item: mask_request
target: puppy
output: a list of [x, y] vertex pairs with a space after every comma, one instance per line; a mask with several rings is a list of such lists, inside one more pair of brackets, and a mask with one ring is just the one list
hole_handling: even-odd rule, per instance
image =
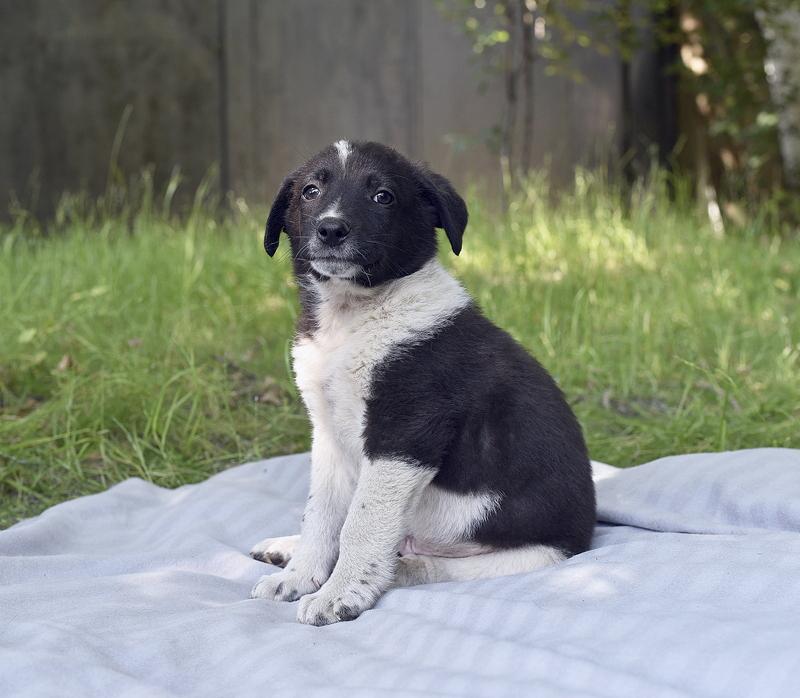
[[297, 383], [313, 426], [311, 483], [300, 535], [266, 540], [254, 547], [253, 557], [285, 568], [261, 578], [252, 590], [252, 597], [300, 602], [297, 617], [303, 623], [322, 625], [357, 618], [390, 587], [451, 580], [468, 580], [526, 572], [550, 565], [589, 548], [595, 520], [595, 497], [586, 447], [577, 421], [553, 379], [518, 343], [484, 317], [461, 285], [436, 260], [436, 228], [443, 228], [455, 255], [460, 252], [468, 215], [465, 204], [447, 180], [378, 143], [339, 141], [313, 157], [284, 181], [269, 212], [264, 243], [270, 257], [277, 251], [281, 230], [288, 234], [301, 305], [292, 355]]

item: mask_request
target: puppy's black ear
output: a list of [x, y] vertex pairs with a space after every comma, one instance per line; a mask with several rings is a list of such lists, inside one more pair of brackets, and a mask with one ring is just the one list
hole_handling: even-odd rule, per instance
[[267, 253], [271, 258], [274, 255], [278, 247], [280, 234], [285, 227], [285, 216], [290, 203], [295, 177], [294, 173], [284, 180], [276, 197], [273, 203], [267, 220], [264, 241], [264, 246]]
[[435, 227], [444, 229], [454, 253], [458, 255], [461, 251], [463, 234], [468, 221], [468, 211], [465, 203], [446, 178], [435, 173], [426, 172], [424, 176], [425, 183], [424, 188], [425, 196], [433, 206], [437, 217]]

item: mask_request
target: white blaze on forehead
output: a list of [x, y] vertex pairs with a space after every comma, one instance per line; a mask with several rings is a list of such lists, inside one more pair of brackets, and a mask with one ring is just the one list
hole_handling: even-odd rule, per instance
[[327, 217], [341, 217], [341, 212], [340, 208], [341, 198], [338, 198], [331, 206], [319, 215], [318, 219], [321, 220]]
[[345, 168], [347, 159], [349, 155], [352, 151], [352, 147], [349, 141], [345, 140], [340, 140], [334, 143], [334, 145], [339, 155], [340, 160], [343, 168]]

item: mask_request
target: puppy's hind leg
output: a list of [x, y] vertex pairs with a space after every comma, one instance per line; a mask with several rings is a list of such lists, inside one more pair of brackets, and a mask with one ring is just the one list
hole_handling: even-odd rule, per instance
[[300, 539], [300, 534], [281, 537], [268, 538], [256, 544], [249, 553], [251, 557], [259, 561], [284, 568], [292, 557], [295, 549]]
[[394, 586], [398, 587], [446, 581], [466, 581], [524, 573], [552, 565], [566, 559], [566, 555], [555, 547], [542, 545], [532, 545], [522, 547], [495, 551], [466, 557], [454, 558], [412, 554], [399, 557]]

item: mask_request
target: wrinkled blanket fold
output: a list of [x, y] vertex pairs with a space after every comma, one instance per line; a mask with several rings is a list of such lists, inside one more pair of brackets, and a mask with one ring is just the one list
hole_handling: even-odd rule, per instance
[[308, 483], [307, 454], [276, 458], [232, 468], [202, 483], [168, 491], [134, 478], [103, 493], [66, 502], [0, 533], [0, 696], [431, 696], [800, 696], [800, 450], [758, 449], [737, 452], [675, 456], [625, 470], [596, 463], [599, 520], [592, 550], [545, 570], [503, 578], [393, 590], [356, 621], [318, 628], [295, 623], [296, 605], [248, 599], [250, 587], [269, 567], [249, 558], [246, 551], [262, 537], [297, 533]]

